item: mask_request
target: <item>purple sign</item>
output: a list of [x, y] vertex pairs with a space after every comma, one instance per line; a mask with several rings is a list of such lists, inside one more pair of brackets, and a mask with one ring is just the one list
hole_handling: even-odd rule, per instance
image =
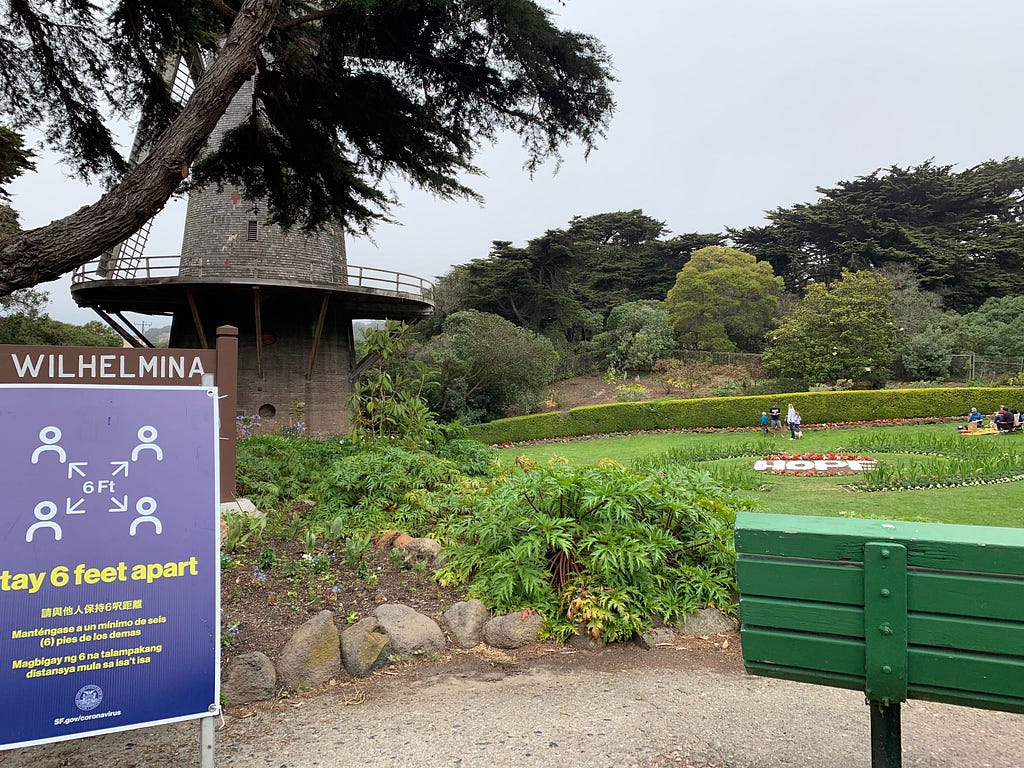
[[106, 387], [43, 385], [1, 385], [0, 390], [0, 475], [4, 492], [0, 516], [0, 750], [203, 716], [216, 711], [219, 697], [219, 546], [216, 390], [192, 387]]

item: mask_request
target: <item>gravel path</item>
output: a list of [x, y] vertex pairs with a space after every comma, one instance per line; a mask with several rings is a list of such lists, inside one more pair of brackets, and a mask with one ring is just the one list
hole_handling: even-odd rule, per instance
[[[554, 765], [581, 768], [749, 767], [866, 768], [870, 765], [868, 711], [860, 693], [747, 676], [734, 651], [694, 652], [694, 648], [660, 648], [646, 652], [631, 647], [584, 653], [558, 652], [520, 664], [464, 655], [444, 664], [362, 684], [339, 684], [326, 692], [234, 714], [217, 730], [217, 766], [285, 768], [396, 766], [403, 768], [531, 768]], [[905, 768], [1018, 768], [1024, 760], [1024, 720], [1022, 716], [914, 701], [902, 707]], [[198, 723], [191, 722], [0, 753], [0, 766], [13, 768], [198, 766]]]

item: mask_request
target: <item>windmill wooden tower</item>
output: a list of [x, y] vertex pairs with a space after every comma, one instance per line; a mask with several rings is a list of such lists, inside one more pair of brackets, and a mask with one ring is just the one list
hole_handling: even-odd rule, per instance
[[[239, 328], [238, 415], [260, 417], [262, 426], [272, 429], [286, 426], [300, 414], [308, 430], [318, 435], [343, 433], [348, 427], [345, 404], [357, 372], [352, 322], [357, 319], [393, 319], [414, 321], [432, 312], [431, 283], [413, 275], [347, 264], [342, 227], [329, 228], [315, 234], [288, 233], [265, 221], [259, 200], [246, 200], [236, 188], [208, 188], [190, 193], [181, 251], [179, 255], [155, 256], [143, 254], [151, 223], [126, 242], [74, 273], [71, 292], [76, 304], [93, 309], [132, 346], [152, 346], [125, 313], [171, 317], [171, 347], [210, 348], [218, 325], [233, 325]], [[226, 131], [248, 117], [252, 104], [252, 84], [241, 88], [212, 135], [208, 146], [216, 146]], [[202, 62], [180, 60], [166, 73], [173, 94], [183, 102], [191, 92], [192, 75]], [[135, 160], [146, 151], [137, 141], [132, 153]]]

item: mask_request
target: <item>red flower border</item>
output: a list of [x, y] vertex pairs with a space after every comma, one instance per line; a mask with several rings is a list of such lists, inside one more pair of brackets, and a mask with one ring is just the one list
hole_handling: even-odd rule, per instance
[[[829, 460], [875, 462], [874, 457], [858, 454], [822, 453], [806, 453], [796, 454], [778, 453], [769, 455], [762, 460], [769, 461], [808, 461]], [[776, 475], [809, 476], [834, 476], [854, 474], [858, 473], [851, 469], [838, 467], [825, 470], [796, 470], [767, 468], [761, 471]]]

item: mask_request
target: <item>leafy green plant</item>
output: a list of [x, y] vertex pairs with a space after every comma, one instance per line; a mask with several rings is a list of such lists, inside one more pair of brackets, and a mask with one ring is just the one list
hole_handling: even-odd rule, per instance
[[407, 531], [410, 535], [422, 535], [428, 532], [437, 520], [450, 513], [452, 505], [458, 505], [458, 498], [468, 492], [461, 484], [464, 477], [453, 463], [428, 453], [411, 451], [383, 444], [375, 444], [359, 453], [336, 461], [324, 474], [315, 491], [318, 500], [317, 515], [348, 534], [371, 534], [390, 529]]
[[222, 632], [220, 640], [221, 646], [227, 648], [234, 644], [240, 631], [239, 623], [235, 622], [230, 625]]
[[348, 566], [353, 566], [362, 561], [363, 557], [369, 549], [372, 541], [372, 535], [368, 533], [358, 535], [351, 535], [345, 540], [343, 550], [344, 561]]
[[384, 328], [368, 328], [364, 334], [364, 346], [366, 354], [379, 360], [379, 364], [369, 369], [356, 381], [354, 393], [349, 400], [352, 438], [357, 441], [371, 440], [416, 447], [428, 444], [437, 427], [432, 414], [419, 393], [419, 385], [398, 374], [392, 374], [387, 367], [388, 361], [407, 345], [405, 336], [410, 327], [402, 323], [388, 320]]
[[229, 552], [234, 551], [244, 546], [251, 540], [258, 541], [264, 533], [267, 523], [267, 517], [263, 515], [253, 515], [241, 513], [232, 513], [223, 515], [226, 531], [221, 543], [222, 549]]
[[615, 399], [620, 402], [638, 402], [648, 399], [649, 394], [647, 387], [639, 383], [630, 382], [618, 385], [615, 391]]
[[437, 575], [444, 584], [468, 583], [468, 593], [504, 612], [534, 608], [545, 618], [547, 634], [563, 640], [582, 626], [594, 637], [609, 641], [626, 638], [648, 626], [654, 614], [666, 621], [679, 621], [687, 610], [714, 602], [729, 611], [735, 557], [730, 530], [735, 511], [746, 503], [724, 489], [705, 473], [674, 466], [655, 473], [629, 469], [610, 461], [596, 466], [576, 467], [561, 464], [508, 475], [480, 500], [473, 513], [450, 520], [448, 533], [460, 544], [447, 551], [447, 562]]
[[278, 552], [273, 548], [269, 547], [265, 547], [260, 550], [257, 561], [258, 565], [261, 570], [267, 571], [272, 569], [278, 564]]
[[311, 440], [295, 436], [275, 435], [256, 435], [238, 443], [236, 479], [239, 495], [251, 499], [261, 510], [287, 509], [299, 501], [307, 498], [326, 469], [338, 458], [354, 453], [357, 449], [351, 442], [336, 440]]

